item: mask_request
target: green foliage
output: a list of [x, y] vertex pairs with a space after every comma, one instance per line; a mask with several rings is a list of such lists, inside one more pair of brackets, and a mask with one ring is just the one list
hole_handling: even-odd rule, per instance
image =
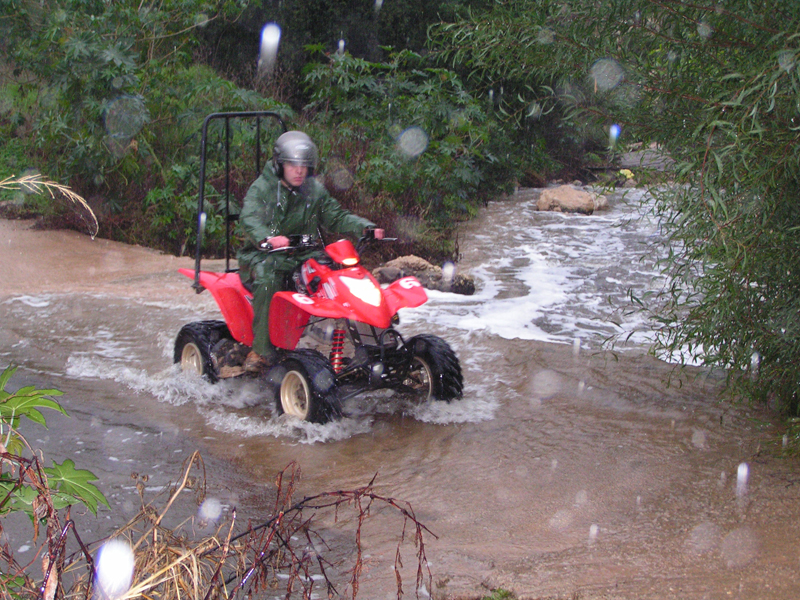
[[57, 390], [38, 390], [31, 386], [21, 388], [12, 394], [4, 390], [17, 368], [6, 368], [0, 376], [0, 442], [8, 452], [19, 454], [23, 448], [24, 443], [17, 431], [21, 418], [25, 417], [38, 424], [46, 427], [46, 421], [39, 408], [48, 408], [66, 414], [62, 407], [49, 396], [58, 396], [62, 393]]
[[[579, 2], [528, 1], [519, 2], [496, 2], [488, 12], [473, 12], [463, 19], [435, 24], [429, 30], [432, 58], [440, 64], [457, 72], [473, 92], [491, 105], [513, 147], [520, 151], [516, 158], [533, 170], [527, 184], [542, 185], [541, 177], [535, 175], [553, 171], [554, 167], [535, 152], [544, 143], [548, 155], [561, 164], [568, 177], [579, 171], [586, 153], [604, 149], [607, 135], [594, 119], [585, 117], [594, 111], [597, 99], [593, 93], [593, 82], [587, 77], [586, 66], [575, 53], [590, 40], [593, 46], [596, 41], [592, 23], [583, 21], [578, 11]], [[626, 96], [619, 90], [613, 96], [622, 102]]]
[[485, 89], [506, 86], [498, 108], [519, 123], [530, 115], [555, 111], [569, 123], [585, 122], [599, 131], [615, 122], [622, 126], [624, 140], [658, 144], [676, 160], [675, 186], [655, 190], [669, 254], [662, 266], [673, 282], [662, 293], [653, 295], [647, 305], [659, 323], [658, 351], [730, 369], [729, 388], [796, 414], [800, 408], [800, 236], [800, 209], [797, 202], [800, 167], [800, 7], [797, 3], [721, 2], [708, 5], [676, 0], [603, 0], [599, 2], [525, 0], [513, 3], [497, 2], [492, 11], [432, 30], [437, 55], [448, 64], [460, 66], [471, 85]]
[[395, 224], [402, 235], [416, 237], [420, 232], [447, 231], [458, 221], [474, 216], [478, 207], [513, 178], [515, 172], [493, 168], [499, 161], [495, 153], [502, 148], [502, 140], [496, 133], [496, 124], [481, 104], [466, 90], [453, 72], [429, 66], [422, 57], [409, 51], [392, 54], [390, 63], [372, 63], [345, 53], [308, 69], [304, 79], [312, 98], [307, 110], [314, 116], [309, 130], [319, 142], [330, 173], [340, 168], [355, 174], [353, 186], [337, 192], [334, 180], [334, 192], [345, 198], [345, 204], [366, 205], [374, 214], [385, 218], [393, 213], [403, 216], [405, 222]]
[[105, 497], [92, 482], [98, 478], [89, 471], [75, 468], [74, 462], [69, 458], [60, 464], [56, 463], [51, 467], [41, 467], [37, 458], [25, 458], [24, 453], [29, 446], [18, 430], [20, 420], [24, 417], [42, 426], [46, 426], [46, 420], [40, 409], [45, 408], [66, 414], [65, 410], [52, 397], [61, 395], [60, 391], [52, 389], [37, 390], [34, 386], [27, 386], [10, 393], [6, 388], [16, 369], [8, 367], [0, 375], [0, 517], [14, 511], [20, 511], [28, 515], [33, 522], [51, 517], [47, 507], [57, 510], [80, 502], [96, 514], [99, 503], [109, 506]]
[[789, 4], [779, 7], [757, 2], [746, 6], [730, 5], [718, 11], [677, 2], [677, 11], [664, 15], [645, 5], [646, 24], [631, 28], [629, 47], [637, 49], [620, 58], [644, 91], [632, 115], [640, 137], [658, 142], [676, 159], [680, 187], [658, 194], [658, 208], [672, 252], [663, 265], [673, 282], [657, 299], [661, 326], [658, 342], [668, 353], [687, 352], [700, 362], [728, 368], [731, 389], [795, 415], [800, 407], [800, 215], [798, 204], [800, 162], [798, 46], [800, 6]]
[[[170, 3], [113, 2], [89, 3], [78, 0], [60, 0], [40, 12], [32, 2], [4, 0], [3, 7], [6, 18], [0, 22], [0, 33], [5, 34], [5, 47], [14, 66], [14, 76], [5, 78], [7, 89], [15, 85], [18, 90], [9, 113], [22, 114], [33, 129], [31, 138], [38, 168], [92, 200], [103, 223], [104, 235], [178, 253], [191, 242], [189, 228], [174, 225], [185, 216], [186, 197], [197, 193], [197, 178], [184, 175], [187, 168], [196, 172], [202, 119], [211, 112], [235, 109], [274, 109], [288, 114], [286, 108], [231, 83], [208, 68], [192, 63], [198, 31], [210, 21], [236, 17], [241, 9], [238, 2], [224, 0], [213, 7], [199, 0]], [[53, 207], [41, 198], [27, 198], [43, 213], [53, 212]], [[38, 99], [34, 105], [21, 101], [32, 94]], [[154, 218], [145, 226], [141, 225], [155, 212]]]

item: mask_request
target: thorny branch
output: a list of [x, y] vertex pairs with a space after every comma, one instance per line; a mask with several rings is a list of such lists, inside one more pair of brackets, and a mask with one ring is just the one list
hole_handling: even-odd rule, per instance
[[[371, 510], [376, 505], [387, 507], [403, 520], [395, 555], [394, 565], [397, 600], [404, 596], [402, 546], [410, 541], [414, 544], [417, 563], [415, 585], [417, 598], [425, 585], [430, 589], [432, 577], [425, 553], [424, 534], [435, 535], [417, 519], [410, 504], [375, 492], [375, 477], [365, 486], [352, 490], [326, 492], [293, 501], [301, 473], [299, 466], [292, 462], [276, 478], [276, 500], [272, 517], [261, 523], [248, 523], [243, 531], [236, 533], [237, 519], [235, 507], [215, 528], [212, 534], [196, 539], [196, 530], [207, 526], [197, 516], [170, 530], [164, 526], [165, 514], [188, 500], [187, 490], [195, 490], [194, 502], [199, 505], [205, 496], [205, 474], [202, 460], [196, 452], [185, 462], [183, 475], [169, 492], [164, 508], [157, 511], [153, 501], [144, 501], [145, 485], [137, 485], [142, 503], [140, 513], [114, 534], [116, 539], [126, 539], [135, 551], [134, 578], [125, 598], [136, 596], [173, 600], [189, 597], [207, 600], [249, 598], [282, 593], [287, 600], [294, 598], [310, 599], [322, 586], [328, 598], [357, 597], [365, 560], [362, 544], [366, 524], [384, 513]], [[96, 566], [91, 556], [105, 539], [85, 545], [78, 535], [74, 522], [69, 517], [65, 527], [47, 527], [48, 539], [40, 550], [45, 556], [45, 579], [37, 586], [26, 571], [34, 565], [7, 570], [8, 576], [0, 574], [0, 596], [14, 590], [13, 576], [24, 575], [27, 582], [24, 595], [49, 600], [91, 598], [95, 593]], [[332, 558], [334, 552], [324, 536], [333, 532], [320, 524], [327, 516], [340, 531], [345, 526], [343, 513], [346, 509], [353, 511], [353, 545], [343, 551], [337, 542], [338, 558]], [[67, 551], [67, 538], [70, 531], [81, 548], [70, 555]], [[1, 555], [8, 565], [17, 565], [6, 546]]]

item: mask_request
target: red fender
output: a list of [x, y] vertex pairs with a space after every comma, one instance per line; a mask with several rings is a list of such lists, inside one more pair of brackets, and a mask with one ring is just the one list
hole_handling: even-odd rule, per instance
[[[277, 292], [273, 297], [270, 307], [269, 325], [270, 337], [274, 345], [288, 349], [294, 349], [311, 315], [323, 318], [353, 318], [357, 315], [338, 302], [317, 296], [309, 296], [294, 292]], [[391, 316], [388, 312], [385, 316], [378, 317], [378, 322], [373, 323], [378, 327], [385, 328], [389, 326], [391, 321]]]
[[[254, 313], [251, 303], [252, 295], [242, 284], [239, 275], [235, 273], [217, 273], [205, 271], [199, 271], [199, 283], [212, 294], [219, 308], [233, 338], [237, 341], [248, 346], [252, 346], [254, 335], [253, 337], [252, 325]], [[182, 268], [178, 272], [194, 280], [195, 270]]]
[[418, 279], [412, 276], [407, 276], [394, 282], [384, 289], [384, 296], [392, 314], [396, 314], [400, 308], [411, 308], [419, 306], [426, 302], [428, 298], [424, 289]]

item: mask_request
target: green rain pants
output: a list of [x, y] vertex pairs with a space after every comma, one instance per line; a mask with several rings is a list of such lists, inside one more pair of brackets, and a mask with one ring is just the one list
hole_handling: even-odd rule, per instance
[[275, 351], [269, 336], [269, 309], [272, 298], [275, 293], [286, 288], [286, 281], [296, 266], [304, 261], [298, 257], [293, 257], [277, 255], [268, 255], [262, 260], [247, 268], [240, 266], [240, 276], [245, 284], [253, 290], [253, 307], [254, 313], [253, 328], [254, 338], [252, 350], [265, 357]]

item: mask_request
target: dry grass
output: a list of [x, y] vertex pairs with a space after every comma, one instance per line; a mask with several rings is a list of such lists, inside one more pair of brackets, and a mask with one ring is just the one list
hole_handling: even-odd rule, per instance
[[[165, 517], [177, 506], [188, 501], [201, 505], [205, 497], [205, 473], [202, 458], [196, 453], [186, 462], [181, 479], [169, 489], [165, 504], [160, 508], [144, 498], [146, 478], [137, 478], [137, 485], [142, 504], [138, 514], [113, 536], [124, 541], [132, 548], [135, 564], [131, 584], [127, 591], [113, 596], [113, 600], [140, 598], [147, 600], [194, 600], [273, 597], [294, 598], [356, 598], [365, 562], [362, 546], [363, 527], [369, 519], [399, 517], [401, 523], [394, 564], [397, 599], [404, 595], [403, 573], [412, 578], [417, 597], [422, 589], [431, 589], [431, 575], [425, 554], [423, 534], [431, 532], [417, 520], [410, 504], [376, 494], [373, 488], [374, 480], [356, 490], [327, 492], [296, 501], [294, 497], [301, 471], [296, 464], [291, 464], [276, 477], [276, 504], [265, 522], [240, 524], [235, 508], [206, 535], [191, 540], [185, 530], [210, 531], [198, 516], [170, 529], [164, 526]], [[107, 599], [98, 582], [94, 552], [101, 544], [84, 544], [67, 515], [66, 526], [48, 526], [46, 542], [40, 550], [43, 557], [43, 582], [34, 581], [20, 566], [16, 574], [7, 571], [9, 577], [24, 576], [25, 585], [17, 588], [22, 597], [36, 597], [46, 599]], [[412, 543], [417, 564], [406, 571], [402, 566], [401, 549]], [[65, 551], [67, 539], [72, 534], [80, 549], [70, 554]], [[0, 585], [0, 595], [13, 597], [8, 586]], [[324, 538], [335, 536], [339, 538], [335, 550]]]
[[52, 199], [56, 199], [56, 194], [67, 199], [84, 210], [90, 215], [91, 221], [91, 229], [90, 234], [93, 239], [99, 231], [99, 224], [96, 216], [84, 198], [74, 192], [68, 187], [48, 180], [37, 174], [32, 174], [19, 177], [8, 177], [0, 181], [0, 190], [6, 189], [11, 190], [20, 190], [26, 193], [36, 194], [46, 191]]

